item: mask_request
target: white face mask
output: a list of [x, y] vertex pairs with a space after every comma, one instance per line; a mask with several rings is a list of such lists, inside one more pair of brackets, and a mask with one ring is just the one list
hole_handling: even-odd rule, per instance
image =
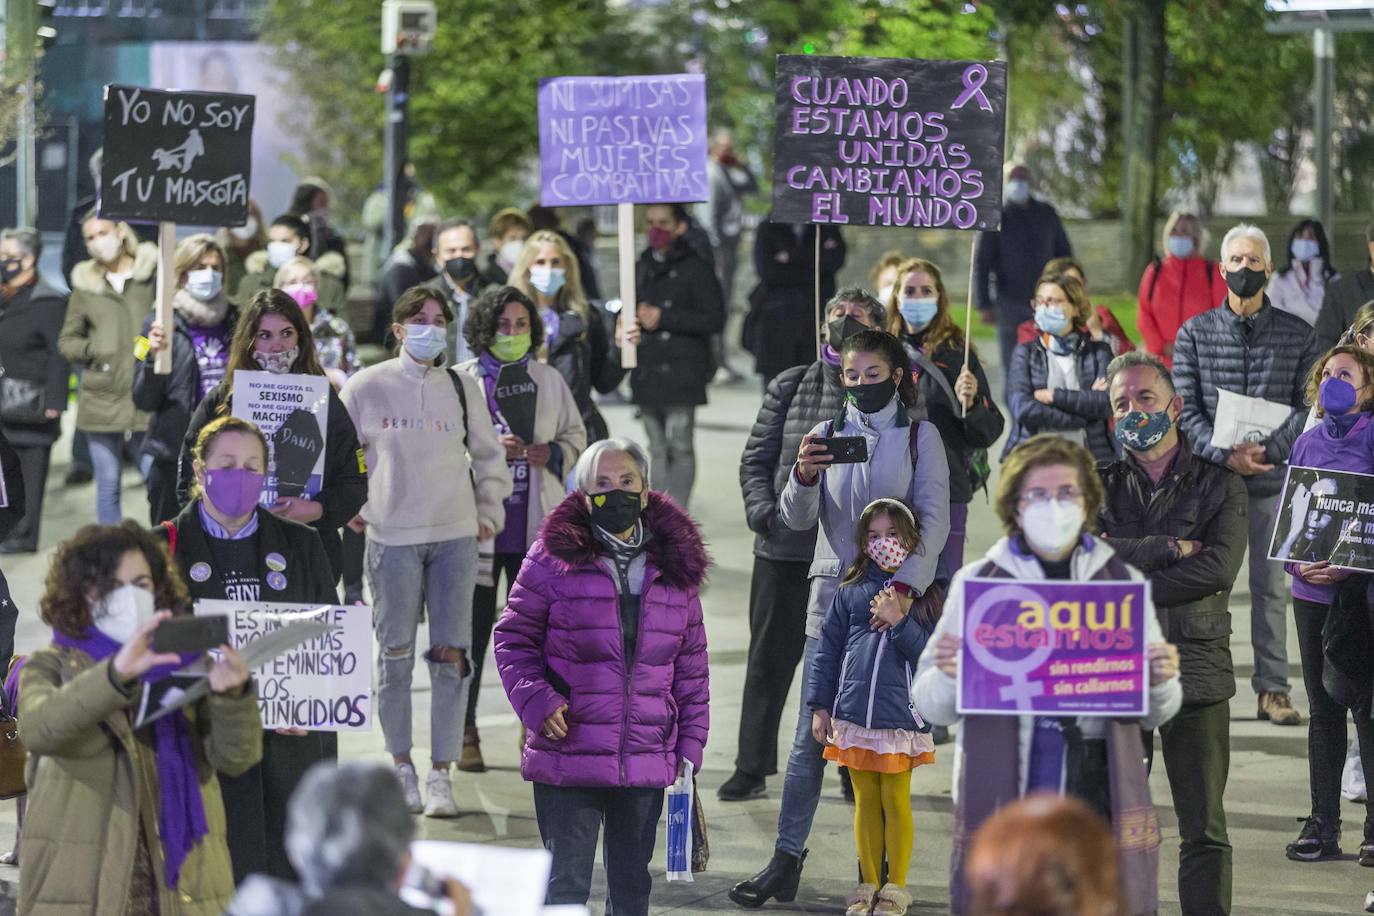
[[202, 302], [207, 302], [216, 298], [222, 290], [222, 274], [218, 270], [207, 268], [207, 269], [188, 271], [185, 287], [189, 295]]
[[87, 244], [88, 251], [97, 262], [104, 264], [112, 263], [119, 256], [122, 246], [121, 240], [116, 233], [109, 233], [90, 240]]
[[1028, 544], [1038, 554], [1053, 558], [1062, 557], [1081, 535], [1085, 520], [1083, 506], [1077, 501], [1054, 500], [1032, 504], [1022, 510], [1019, 518], [1021, 530]]
[[877, 299], [881, 304], [886, 305], [889, 301], [895, 288], [895, 284], [889, 284], [880, 288], [877, 292]]
[[498, 259], [511, 266], [515, 264], [524, 250], [525, 240], [521, 239], [514, 239], [503, 244], [498, 251]]
[[1031, 191], [1029, 181], [1022, 179], [1011, 179], [1007, 184], [1006, 196], [1009, 201], [1015, 204], [1025, 204], [1030, 198]]
[[266, 247], [269, 265], [274, 269], [279, 268], [297, 254], [297, 246], [293, 243], [281, 241], [273, 241], [268, 243]]
[[155, 614], [155, 600], [153, 594], [146, 589], [133, 585], [125, 585], [116, 588], [96, 602], [91, 611], [95, 627], [107, 636], [121, 644], [127, 643], [133, 636], [138, 627]]
[[252, 239], [256, 236], [258, 230], [258, 226], [256, 218], [250, 216], [245, 224], [239, 227], [232, 227], [228, 230], [232, 236], [240, 241], [248, 241]]

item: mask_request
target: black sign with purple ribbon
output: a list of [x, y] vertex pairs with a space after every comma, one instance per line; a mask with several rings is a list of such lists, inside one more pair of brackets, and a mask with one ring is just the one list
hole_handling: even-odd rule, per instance
[[772, 220], [790, 223], [824, 223], [978, 230], [998, 230], [1002, 212], [1002, 174], [1007, 79], [1005, 62], [833, 57], [782, 55], [777, 60]]

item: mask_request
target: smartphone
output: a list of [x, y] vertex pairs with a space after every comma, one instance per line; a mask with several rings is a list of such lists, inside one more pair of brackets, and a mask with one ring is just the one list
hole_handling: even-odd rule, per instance
[[832, 464], [859, 463], [867, 462], [869, 457], [866, 438], [859, 436], [853, 437], [836, 437], [815, 439], [815, 443], [824, 445], [832, 456]]
[[173, 653], [186, 654], [206, 651], [229, 643], [228, 615], [210, 615], [206, 616], [179, 616], [163, 621], [153, 632], [153, 651], [160, 653]]

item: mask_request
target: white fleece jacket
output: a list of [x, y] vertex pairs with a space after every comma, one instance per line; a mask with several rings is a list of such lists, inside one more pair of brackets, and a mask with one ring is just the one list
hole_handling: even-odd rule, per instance
[[[496, 437], [484, 394], [471, 374], [419, 364], [403, 350], [398, 357], [364, 369], [350, 379], [339, 394], [354, 423], [366, 458], [369, 476], [368, 500], [361, 510], [370, 538], [384, 545], [405, 546], [478, 536], [479, 522], [499, 533], [504, 523], [504, 499], [513, 491], [504, 451]], [[452, 379], [457, 378], [464, 387], [468, 416], [463, 413]], [[462, 446], [466, 428], [467, 449]]]

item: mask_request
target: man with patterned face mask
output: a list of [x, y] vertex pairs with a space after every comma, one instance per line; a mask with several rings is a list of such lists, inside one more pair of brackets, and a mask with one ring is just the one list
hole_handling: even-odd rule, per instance
[[[1151, 582], [1156, 611], [1166, 639], [1180, 648], [1183, 704], [1177, 715], [1159, 728], [1180, 834], [1179, 894], [1183, 912], [1190, 914], [1226, 914], [1231, 906], [1231, 848], [1227, 835], [1223, 798], [1229, 767], [1229, 701], [1235, 692], [1235, 676], [1228, 642], [1231, 630], [1228, 600], [1244, 554], [1247, 535], [1247, 492], [1241, 477], [1229, 468], [1195, 457], [1175, 425], [1183, 404], [1162, 361], [1154, 355], [1134, 351], [1117, 358], [1108, 367], [1109, 393], [1115, 418], [1115, 434], [1126, 455], [1099, 468], [1106, 496], [1097, 520], [1104, 540], [1124, 559], [1144, 572]], [[1152, 736], [1146, 739], [1147, 755], [1152, 753]]]

